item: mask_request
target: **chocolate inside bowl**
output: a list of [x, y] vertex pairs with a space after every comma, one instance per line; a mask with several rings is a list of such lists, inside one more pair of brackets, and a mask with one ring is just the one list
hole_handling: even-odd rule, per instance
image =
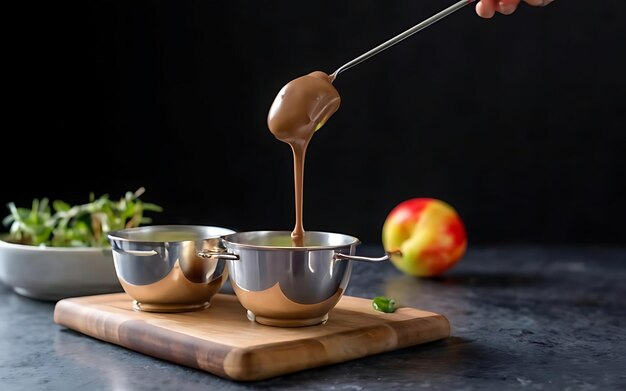
[[[350, 279], [353, 261], [378, 262], [388, 260], [388, 254], [378, 258], [355, 256], [355, 251], [360, 242], [356, 237], [337, 233], [306, 231], [303, 246], [295, 246], [289, 231], [252, 231], [229, 234], [222, 237], [222, 244], [232, 258], [227, 260], [231, 285], [240, 302], [247, 311], [248, 318], [264, 325], [287, 327], [309, 326], [326, 322], [329, 312], [337, 303], [343, 294]], [[220, 256], [211, 251], [205, 251], [200, 254], [207, 257]]]

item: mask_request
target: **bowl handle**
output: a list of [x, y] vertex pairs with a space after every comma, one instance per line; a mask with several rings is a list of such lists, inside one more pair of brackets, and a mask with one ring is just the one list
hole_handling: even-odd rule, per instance
[[335, 253], [333, 257], [334, 261], [345, 260], [349, 260], [369, 262], [377, 262], [386, 261], [390, 259], [390, 254], [388, 253], [381, 257], [377, 258], [368, 257], [360, 256], [349, 255], [341, 253]]
[[202, 250], [204, 251], [197, 252], [197, 256], [207, 259], [208, 258], [214, 258], [230, 260], [238, 260], [240, 259], [239, 255], [225, 252], [214, 251], [206, 250]]
[[154, 250], [129, 250], [125, 249], [113, 248], [112, 250], [119, 253], [123, 254], [127, 254], [135, 256], [145, 257], [157, 255], [158, 253]]

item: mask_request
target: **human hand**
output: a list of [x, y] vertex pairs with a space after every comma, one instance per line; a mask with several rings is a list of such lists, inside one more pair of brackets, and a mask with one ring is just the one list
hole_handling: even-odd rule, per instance
[[[521, 0], [480, 0], [476, 6], [476, 11], [478, 15], [484, 18], [490, 18], [494, 16], [495, 12], [498, 12], [505, 15], [510, 15], [515, 11]], [[546, 6], [554, 0], [523, 0], [527, 3], [534, 6]]]

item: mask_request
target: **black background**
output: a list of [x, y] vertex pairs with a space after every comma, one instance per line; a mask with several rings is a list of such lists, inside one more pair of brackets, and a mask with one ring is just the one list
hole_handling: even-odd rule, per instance
[[[289, 147], [273, 138], [266, 125], [267, 110], [279, 89], [290, 80], [315, 70], [334, 71], [337, 67], [453, 3], [449, 1], [249, 1], [225, 1], [108, 1], [18, 2], [5, 7], [7, 49], [4, 56], [7, 85], [2, 148], [5, 164], [0, 203], [14, 201], [26, 207], [34, 197], [48, 197], [74, 203], [86, 202], [90, 191], [118, 198], [126, 191], [145, 186], [144, 200], [166, 208], [153, 222], [220, 225], [242, 230], [293, 228], [292, 162]], [[397, 203], [412, 197], [437, 197], [456, 207], [467, 227], [470, 244], [512, 243], [624, 243], [626, 212], [625, 70], [626, 4], [622, 1], [559, 0], [542, 10], [523, 5], [514, 15], [482, 20], [468, 7], [339, 76], [335, 84], [343, 99], [338, 113], [314, 136], [308, 152], [305, 179], [305, 229], [348, 233], [378, 245], [385, 216]]]

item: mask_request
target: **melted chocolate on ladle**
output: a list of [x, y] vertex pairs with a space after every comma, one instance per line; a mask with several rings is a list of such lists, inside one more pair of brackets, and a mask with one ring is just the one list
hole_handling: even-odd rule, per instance
[[281, 89], [271, 106], [268, 117], [268, 127], [277, 139], [289, 144], [293, 150], [294, 164], [295, 207], [296, 218], [294, 230], [291, 234], [293, 245], [297, 247], [304, 247], [304, 232], [302, 215], [304, 164], [307, 146], [313, 135], [337, 110], [340, 104], [340, 97], [332, 82], [331, 78], [325, 73], [318, 70], [307, 75], [292, 80]]

